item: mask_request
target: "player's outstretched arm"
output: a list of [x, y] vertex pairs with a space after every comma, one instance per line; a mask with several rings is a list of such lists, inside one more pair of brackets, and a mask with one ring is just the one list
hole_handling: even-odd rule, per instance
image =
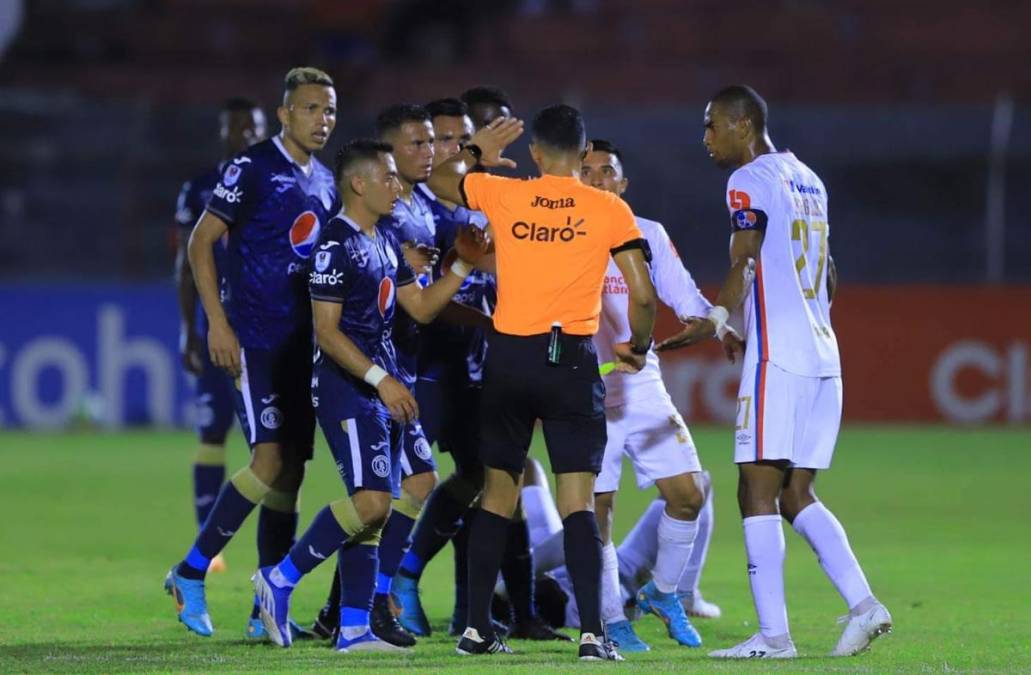
[[227, 319], [220, 300], [218, 279], [214, 258], [213, 247], [228, 230], [227, 223], [209, 211], [205, 211], [195, 226], [188, 242], [188, 258], [195, 285], [208, 319], [209, 327], [208, 342], [210, 357], [214, 365], [224, 369], [235, 378], [241, 371], [239, 342]]
[[455, 249], [458, 259], [441, 278], [426, 288], [419, 288], [417, 284], [412, 283], [399, 287], [396, 292], [398, 302], [413, 319], [420, 323], [429, 323], [444, 309], [479, 260], [487, 251], [486, 235], [473, 225], [460, 230], [455, 241]]
[[657, 306], [656, 293], [650, 277], [649, 270], [644, 251], [638, 248], [621, 250], [614, 255], [613, 259], [620, 270], [628, 287], [629, 292], [628, 305], [628, 319], [631, 330], [631, 340], [627, 343], [621, 343], [614, 346], [615, 355], [620, 362], [619, 369], [628, 372], [635, 372], [644, 367], [647, 352], [651, 345]]
[[746, 297], [755, 272], [755, 262], [759, 255], [763, 239], [763, 232], [759, 230], [739, 230], [732, 235], [730, 251], [731, 267], [716, 299], [715, 306], [711, 309], [708, 317], [690, 320], [683, 330], [675, 335], [660, 342], [655, 348], [659, 351], [666, 351], [691, 345], [716, 335], [723, 341], [726, 337], [730, 328], [726, 324], [729, 314], [739, 307]]
[[480, 164], [486, 167], [497, 167], [516, 168], [516, 162], [502, 156], [503, 151], [523, 133], [523, 121], [512, 117], [499, 117], [475, 133], [464, 149], [449, 160], [435, 167], [426, 184], [434, 194], [448, 201], [468, 207], [460, 186], [462, 179], [474, 165]]
[[836, 265], [832, 256], [828, 255], [827, 260], [828, 269], [827, 270], [827, 283], [828, 305], [832, 304], [835, 296], [838, 280]]
[[339, 302], [313, 300], [312, 305], [316, 338], [319, 349], [342, 368], [355, 377], [364, 380], [376, 389], [378, 394], [396, 421], [406, 423], [418, 418], [418, 406], [410, 391], [403, 385], [373, 363], [339, 328], [342, 306]]
[[201, 350], [203, 345], [196, 335], [196, 306], [198, 295], [189, 261], [188, 248], [189, 235], [180, 230], [177, 234], [177, 250], [175, 275], [177, 290], [177, 297], [181, 318], [181, 337], [180, 352], [185, 370], [195, 375], [199, 375], [203, 367]]

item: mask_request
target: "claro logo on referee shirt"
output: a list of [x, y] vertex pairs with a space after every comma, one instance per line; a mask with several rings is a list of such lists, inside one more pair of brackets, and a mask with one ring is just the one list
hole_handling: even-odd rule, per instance
[[578, 236], [583, 236], [588, 233], [580, 228], [585, 223], [582, 218], [574, 222], [572, 216], [566, 218], [566, 224], [562, 226], [550, 226], [533, 222], [517, 221], [510, 227], [514, 238], [522, 240], [529, 240], [537, 242], [571, 242]]

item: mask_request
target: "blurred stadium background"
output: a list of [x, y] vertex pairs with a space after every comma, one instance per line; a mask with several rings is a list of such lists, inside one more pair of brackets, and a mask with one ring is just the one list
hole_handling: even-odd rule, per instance
[[[769, 99], [772, 137], [819, 171], [831, 193], [832, 247], [843, 285], [834, 316], [843, 345], [847, 420], [1022, 424], [1030, 421], [1031, 215], [1022, 198], [1031, 178], [1031, 60], [1031, 3], [1014, 1], [973, 5], [962, 1], [660, 0], [626, 3], [613, 0], [290, 0], [3, 0], [0, 14], [0, 426], [60, 429], [72, 424], [187, 426], [191, 412], [177, 353], [177, 321], [171, 277], [174, 205], [178, 187], [217, 159], [217, 107], [229, 95], [248, 95], [264, 103], [271, 117], [286, 68], [300, 63], [325, 67], [337, 80], [342, 116], [325, 157], [352, 135], [370, 133], [375, 110], [400, 99], [419, 103], [487, 82], [507, 88], [521, 117], [557, 99], [583, 107], [591, 135], [611, 138], [626, 150], [630, 203], [640, 214], [665, 222], [694, 276], [711, 286], [726, 268], [725, 174], [712, 166], [701, 147], [701, 115], [706, 98], [724, 83], [749, 82]], [[733, 412], [735, 369], [705, 350], [676, 354], [666, 366], [670, 387], [689, 420], [726, 421]], [[523, 143], [521, 171], [532, 170]]]
[[[926, 0], [0, 0], [0, 510], [6, 514], [0, 533], [0, 670], [85, 670], [339, 669], [338, 656], [323, 648], [291, 652], [239, 649], [238, 612], [254, 562], [251, 528], [228, 551], [232, 572], [212, 587], [219, 638], [200, 644], [178, 626], [157, 584], [195, 527], [189, 512], [190, 384], [178, 364], [178, 320], [173, 279], [175, 201], [180, 185], [218, 160], [217, 112], [224, 99], [241, 94], [262, 101], [271, 120], [287, 68], [304, 63], [325, 68], [336, 79], [341, 115], [324, 161], [351, 135], [370, 135], [376, 110], [397, 101], [424, 102], [484, 83], [506, 88], [520, 117], [559, 99], [584, 109], [590, 135], [610, 138], [625, 150], [630, 203], [639, 214], [665, 223], [693, 275], [712, 291], [727, 267], [726, 174], [713, 166], [701, 146], [703, 105], [722, 84], [748, 82], [769, 99], [773, 142], [793, 150], [819, 173], [830, 190], [831, 245], [842, 285], [832, 313], [843, 353], [846, 418], [838, 467], [820, 487], [845, 522], [872, 581], [894, 612], [899, 634], [863, 662], [869, 671], [1025, 670], [1031, 661], [1025, 560], [1031, 437], [1031, 213], [1023, 201], [1031, 179], [1031, 1]], [[668, 387], [694, 430], [705, 464], [713, 471], [719, 522], [703, 586], [724, 607], [725, 619], [703, 626], [710, 646], [741, 640], [753, 618], [736, 515], [729, 446], [738, 371], [711, 345], [663, 357]], [[794, 626], [804, 653], [823, 653], [837, 636], [832, 620], [840, 604], [809, 554], [794, 548], [787, 564]], [[306, 486], [302, 527], [318, 505], [339, 494], [339, 483], [321, 441]], [[451, 612], [450, 554], [433, 561], [426, 603], [435, 622]], [[667, 669], [686, 652], [662, 643], [658, 622], [642, 623], [643, 636], [657, 646], [648, 668]], [[517, 669], [561, 671], [560, 650], [529, 646]], [[616, 534], [627, 531], [652, 495], [631, 489], [622, 500]], [[321, 568], [316, 581], [299, 590], [302, 617], [315, 614], [329, 571]], [[441, 636], [424, 647], [440, 668], [454, 668], [452, 642]], [[230, 469], [245, 457], [243, 438], [231, 433]], [[524, 143], [518, 143], [519, 172], [533, 171]], [[787, 669], [855, 669], [811, 661]], [[668, 314], [657, 331], [661, 338], [676, 329]]]

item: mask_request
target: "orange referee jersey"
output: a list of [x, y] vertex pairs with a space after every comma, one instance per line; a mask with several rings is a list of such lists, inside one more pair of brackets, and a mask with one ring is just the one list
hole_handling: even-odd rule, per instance
[[633, 240], [643, 237], [627, 204], [618, 196], [583, 184], [578, 178], [547, 175], [532, 179], [516, 179], [493, 176], [485, 173], [471, 173], [462, 180], [462, 191], [469, 208], [482, 211], [490, 222], [496, 253], [498, 297], [494, 315], [494, 328], [501, 333], [524, 336], [548, 332], [555, 321], [561, 323], [563, 332], [574, 335], [593, 335], [598, 331], [603, 282], [611, 250]]

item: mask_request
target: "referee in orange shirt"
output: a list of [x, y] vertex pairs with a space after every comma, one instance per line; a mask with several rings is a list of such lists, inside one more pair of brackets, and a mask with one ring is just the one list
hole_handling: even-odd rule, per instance
[[579, 179], [582, 160], [588, 150], [582, 115], [572, 107], [558, 104], [540, 111], [532, 122], [530, 151], [541, 175], [528, 181], [469, 171], [474, 165], [515, 167], [501, 152], [521, 135], [523, 123], [515, 118], [499, 118], [476, 133], [461, 154], [434, 169], [428, 185], [440, 197], [486, 213], [495, 250], [498, 298], [487, 356], [480, 414], [485, 486], [469, 538], [469, 612], [467, 629], [456, 647], [460, 654], [484, 654], [511, 651], [492, 630], [490, 603], [504, 549], [507, 527], [520, 494], [523, 467], [537, 419], [541, 420], [552, 468], [556, 475], [558, 509], [563, 518], [566, 560], [581, 618], [580, 658], [587, 660], [622, 660], [605, 638], [600, 613], [601, 538], [593, 512], [594, 480], [600, 468], [607, 437], [603, 405], [605, 391], [591, 337], [598, 329], [603, 281], [610, 255], [614, 258], [629, 285], [631, 341], [615, 346], [621, 369], [633, 372], [642, 369], [651, 341], [656, 303], [647, 268], [648, 248], [629, 207], [618, 196], [584, 185]]

